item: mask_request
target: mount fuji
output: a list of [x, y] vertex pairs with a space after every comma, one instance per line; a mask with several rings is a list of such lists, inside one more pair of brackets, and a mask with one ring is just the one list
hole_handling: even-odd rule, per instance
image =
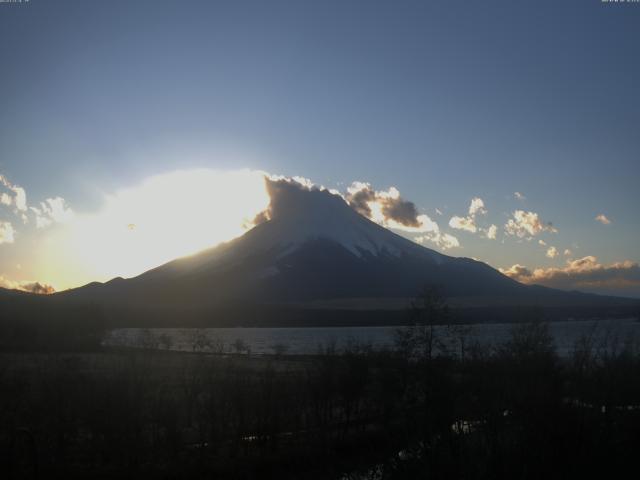
[[483, 307], [535, 305], [542, 306], [611, 305], [611, 298], [520, 284], [486, 264], [472, 259], [451, 257], [416, 244], [369, 220], [355, 211], [339, 196], [325, 190], [311, 189], [286, 180], [266, 180], [271, 203], [263, 221], [240, 237], [194, 255], [175, 260], [130, 279], [117, 278], [105, 283], [94, 283], [54, 295], [60, 298], [81, 300], [113, 308], [152, 308], [159, 312], [191, 312], [233, 306], [244, 308], [251, 306], [285, 306], [308, 309], [373, 310], [401, 308], [426, 285], [440, 286], [452, 305]]

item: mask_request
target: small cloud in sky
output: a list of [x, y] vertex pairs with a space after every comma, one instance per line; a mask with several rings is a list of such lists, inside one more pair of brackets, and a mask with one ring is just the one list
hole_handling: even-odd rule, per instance
[[505, 232], [509, 235], [530, 239], [534, 236], [544, 232], [558, 233], [551, 223], [543, 223], [538, 214], [534, 212], [519, 210], [515, 210], [512, 215], [512, 216], [505, 225]]
[[0, 221], [0, 244], [9, 243], [14, 243], [15, 230], [10, 222], [6, 221]]
[[474, 197], [471, 201], [468, 212], [470, 216], [475, 216], [478, 214], [483, 214], [483, 215], [487, 213], [484, 203], [482, 199], [478, 197]]
[[601, 213], [596, 216], [595, 219], [597, 221], [604, 225], [608, 225], [611, 224], [611, 221], [605, 214]]
[[477, 231], [477, 227], [475, 224], [475, 219], [471, 217], [466, 217], [454, 216], [449, 220], [449, 225], [451, 228], [468, 231], [469, 232], [474, 233]]
[[485, 230], [486, 237], [489, 239], [495, 240], [497, 236], [497, 226], [493, 223], [490, 227]]
[[475, 234], [478, 231], [478, 227], [476, 223], [476, 219], [477, 215], [483, 215], [488, 214], [482, 199], [478, 197], [472, 198], [469, 208], [467, 216], [454, 216], [450, 218], [449, 225], [452, 228], [467, 231]]
[[521, 200], [521, 201], [526, 199], [526, 197], [520, 192], [516, 191], [515, 193], [514, 191], [514, 196], [517, 200]]
[[568, 256], [567, 257], [572, 255], [572, 251], [571, 250], [567, 248], [568, 249], [565, 249], [563, 253], [564, 253], [564, 256]]
[[0, 174], [0, 184], [10, 192], [3, 192], [0, 195], [0, 203], [7, 206], [14, 206], [17, 211], [27, 211], [26, 193], [23, 188], [10, 182], [4, 175]]
[[555, 246], [551, 246], [547, 249], [546, 253], [546, 256], [551, 259], [555, 258], [559, 255], [558, 251]]
[[538, 244], [542, 246], [546, 246], [547, 244], [544, 240], [540, 239], [538, 240]]

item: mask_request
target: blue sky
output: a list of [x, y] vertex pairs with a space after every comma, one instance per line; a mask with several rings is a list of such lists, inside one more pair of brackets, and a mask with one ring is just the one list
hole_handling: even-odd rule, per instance
[[[26, 191], [30, 205], [61, 196], [76, 215], [90, 215], [104, 208], [105, 195], [138, 185], [152, 176], [178, 170], [204, 168], [218, 171], [251, 169], [284, 175], [299, 175], [344, 192], [353, 181], [367, 182], [380, 192], [392, 186], [461, 243], [446, 253], [475, 257], [506, 270], [514, 264], [534, 268], [566, 268], [568, 261], [591, 257], [605, 270], [615, 262], [639, 262], [640, 96], [640, 4], [608, 4], [598, 0], [499, 2], [361, 1], [222, 2], [33, 0], [17, 4], [0, 4], [0, 175]], [[35, 249], [42, 250], [48, 233], [16, 218], [15, 205], [0, 211], [0, 220], [13, 224], [14, 240], [0, 244], [0, 275], [5, 279], [57, 282], [50, 272], [43, 279], [39, 265], [29, 266]], [[472, 198], [482, 198], [487, 212], [477, 222], [500, 228], [495, 240], [448, 226], [451, 216], [466, 216]], [[526, 239], [504, 233], [504, 226], [517, 210], [537, 213], [543, 221], [551, 221], [558, 232], [542, 231]], [[624, 294], [640, 294], [640, 286], [626, 286]], [[612, 222], [605, 226], [594, 218], [602, 213]], [[555, 258], [545, 256], [550, 245], [560, 252]], [[524, 201], [513, 198], [516, 191], [525, 195]]]

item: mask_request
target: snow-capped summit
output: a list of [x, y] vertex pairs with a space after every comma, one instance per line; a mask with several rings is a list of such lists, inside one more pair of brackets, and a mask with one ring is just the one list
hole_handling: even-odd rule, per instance
[[[358, 257], [368, 254], [373, 256], [384, 255], [398, 256], [412, 252], [427, 250], [365, 218], [349, 207], [342, 197], [325, 190], [309, 188], [285, 180], [277, 181], [267, 180], [267, 187], [271, 200], [270, 208], [267, 213], [269, 221], [257, 226], [254, 232], [249, 232], [246, 236], [247, 247], [254, 251], [286, 245], [289, 252], [310, 240], [324, 239], [338, 243]], [[428, 250], [435, 261], [441, 261], [443, 256], [434, 251]]]

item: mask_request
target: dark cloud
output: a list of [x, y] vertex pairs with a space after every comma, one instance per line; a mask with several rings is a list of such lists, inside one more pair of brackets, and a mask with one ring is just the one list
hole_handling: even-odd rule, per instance
[[420, 227], [422, 223], [419, 218], [419, 214], [415, 204], [400, 197], [398, 190], [392, 187], [387, 191], [376, 191], [368, 184], [360, 182], [354, 182], [349, 189], [345, 198], [351, 207], [355, 209], [360, 214], [368, 218], [372, 218], [373, 213], [370, 204], [377, 202], [384, 221], [392, 220], [404, 226], [418, 228]]
[[404, 200], [400, 198], [395, 199], [383, 199], [382, 204], [382, 212], [385, 218], [394, 220], [403, 225], [413, 227], [420, 227], [420, 222], [418, 219], [419, 214], [415, 205], [413, 202]]
[[270, 204], [267, 210], [257, 216], [256, 221], [261, 222], [271, 219], [275, 220], [282, 217], [293, 218], [313, 216], [320, 218], [326, 215], [327, 207], [334, 202], [344, 205], [344, 200], [339, 194], [335, 194], [323, 188], [315, 186], [308, 180], [296, 177], [292, 178], [273, 178], [265, 177], [266, 187], [270, 200]]
[[372, 214], [371, 209], [367, 203], [376, 201], [376, 192], [368, 186], [354, 192], [353, 194], [349, 193], [346, 198], [349, 205], [360, 214], [368, 218], [370, 218]]
[[270, 215], [269, 210], [264, 210], [256, 215], [252, 222], [253, 226], [258, 225], [266, 222], [270, 219]]

